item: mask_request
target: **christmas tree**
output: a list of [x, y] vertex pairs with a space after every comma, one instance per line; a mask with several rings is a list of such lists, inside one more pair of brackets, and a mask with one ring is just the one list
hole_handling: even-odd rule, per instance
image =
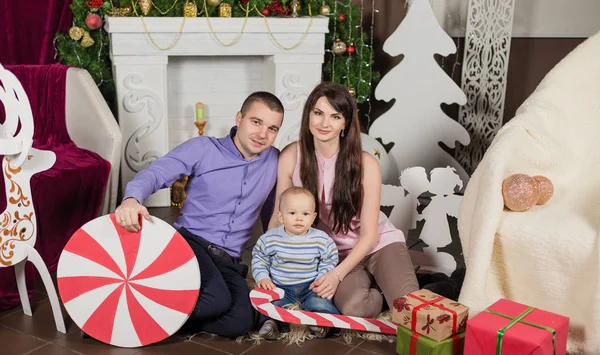
[[69, 33], [57, 34], [57, 49], [63, 64], [88, 69], [111, 108], [114, 100], [114, 90], [109, 53], [109, 37], [102, 27], [104, 16], [141, 16], [158, 17], [162, 16], [179, 17], [190, 13], [189, 6], [194, 9], [190, 12], [197, 16], [218, 17], [220, 4], [229, 4], [232, 17], [259, 16], [264, 17], [279, 16], [288, 17], [294, 15], [301, 17], [323, 15], [329, 17], [329, 31], [325, 39], [325, 61], [323, 67], [323, 80], [340, 83], [347, 87], [360, 104], [370, 99], [373, 84], [378, 80], [379, 74], [371, 69], [374, 59], [373, 50], [366, 40], [367, 36], [362, 30], [361, 22], [362, 8], [352, 5], [350, 0], [201, 0], [73, 0], [71, 6], [74, 24]]
[[321, 14], [329, 13], [330, 18], [329, 25], [329, 32], [326, 36], [325, 41], [326, 54], [323, 69], [323, 80], [336, 82], [345, 85], [357, 99], [358, 104], [369, 100], [372, 92], [372, 87], [379, 79], [379, 73], [373, 71], [372, 66], [374, 62], [374, 52], [367, 40], [367, 36], [362, 29], [362, 13], [363, 9], [357, 6], [352, 6], [352, 0], [325, 0], [320, 9]]
[[441, 108], [441, 103], [451, 103], [466, 104], [465, 94], [443, 70], [434, 59], [434, 53], [446, 56], [456, 51], [455, 44], [439, 25], [427, 0], [413, 0], [410, 4], [406, 17], [392, 35], [385, 41], [383, 50], [393, 56], [404, 54], [403, 60], [382, 78], [375, 91], [375, 97], [379, 100], [389, 101], [395, 99], [393, 106], [374, 121], [369, 130], [369, 135], [381, 139], [385, 145], [393, 142], [389, 155], [394, 166], [392, 170], [397, 179], [405, 168], [420, 166], [429, 171], [435, 168], [451, 166], [455, 168], [462, 181], [468, 182], [468, 175], [458, 162], [440, 146], [440, 142], [453, 149], [457, 140], [464, 145], [469, 144], [470, 138], [465, 128], [444, 113]]
[[73, 25], [67, 34], [56, 34], [57, 51], [63, 64], [86, 69], [91, 75], [111, 108], [115, 93], [108, 47], [109, 36], [102, 28], [104, 15], [112, 8], [111, 4], [102, 0], [73, 0], [70, 6], [73, 16]]

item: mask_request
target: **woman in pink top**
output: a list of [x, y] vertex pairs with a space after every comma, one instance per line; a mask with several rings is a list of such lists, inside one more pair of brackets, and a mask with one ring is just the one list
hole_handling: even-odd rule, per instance
[[[382, 291], [388, 306], [392, 308], [393, 300], [419, 288], [403, 233], [395, 228], [380, 210], [381, 180], [380, 168], [376, 159], [362, 151], [358, 116], [355, 101], [343, 86], [333, 83], [322, 83], [317, 86], [308, 97], [303, 111], [299, 142], [288, 145], [281, 153], [279, 159], [276, 207], [281, 192], [292, 186], [303, 186], [313, 193], [317, 201], [318, 222], [317, 228], [326, 231], [337, 244], [341, 261], [337, 267], [314, 282], [310, 288], [323, 298], [333, 298], [336, 305], [343, 314], [364, 317], [374, 317], [382, 311], [383, 296], [373, 285], [373, 279]], [[272, 218], [269, 228], [277, 226], [277, 218]]]

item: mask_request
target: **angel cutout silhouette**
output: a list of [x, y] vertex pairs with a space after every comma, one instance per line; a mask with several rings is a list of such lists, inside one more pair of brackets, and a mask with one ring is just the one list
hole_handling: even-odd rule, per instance
[[431, 200], [417, 219], [425, 221], [419, 237], [428, 246], [423, 248], [421, 255], [415, 255], [413, 258], [417, 264], [421, 264], [423, 269], [427, 269], [432, 271], [445, 273], [449, 276], [456, 268], [457, 264], [455, 259], [451, 254], [437, 250], [452, 243], [452, 238], [449, 224], [447, 216], [451, 216], [457, 218], [460, 206], [462, 200], [462, 196], [455, 195], [455, 192], [463, 188], [463, 183], [453, 167], [447, 167], [445, 168], [436, 168], [431, 171], [431, 180], [428, 191], [432, 194]]
[[403, 170], [399, 179], [402, 186], [382, 185], [381, 202], [381, 206], [394, 206], [388, 218], [395, 227], [399, 229], [407, 236], [410, 229], [415, 229], [418, 216], [417, 209], [420, 204], [418, 197], [423, 193], [427, 191], [429, 187], [429, 182], [426, 171], [423, 167], [413, 167]]
[[[381, 206], [394, 206], [388, 219], [407, 236], [410, 229], [417, 229], [417, 221], [425, 221], [419, 237], [426, 245], [422, 250], [410, 250], [411, 257], [415, 265], [419, 265], [424, 270], [445, 273], [449, 275], [456, 269], [457, 264], [455, 258], [450, 254], [437, 251], [453, 242], [447, 216], [457, 217], [462, 199], [456, 192], [462, 189], [463, 183], [455, 169], [451, 166], [443, 168], [434, 168], [431, 172], [431, 182], [424, 167], [412, 167], [404, 170], [400, 178], [401, 186], [383, 185], [382, 189]], [[421, 213], [416, 210], [420, 205], [419, 196], [428, 191], [432, 195], [431, 200]]]
[[432, 194], [431, 201], [417, 219], [426, 221], [423, 227], [420, 237], [429, 247], [443, 247], [451, 243], [452, 239], [448, 222], [447, 215], [457, 218], [460, 206], [462, 200], [462, 196], [455, 195], [455, 192], [463, 188], [463, 183], [453, 167], [448, 167], [444, 168], [436, 168], [431, 171], [431, 180], [428, 191]]

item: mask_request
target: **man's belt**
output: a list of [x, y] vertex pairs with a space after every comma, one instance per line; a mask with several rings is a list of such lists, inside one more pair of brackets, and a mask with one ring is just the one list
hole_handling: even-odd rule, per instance
[[207, 242], [208, 244], [207, 249], [214, 255], [231, 262], [234, 263], [236, 262], [236, 259], [235, 259], [222, 249], [214, 244]]

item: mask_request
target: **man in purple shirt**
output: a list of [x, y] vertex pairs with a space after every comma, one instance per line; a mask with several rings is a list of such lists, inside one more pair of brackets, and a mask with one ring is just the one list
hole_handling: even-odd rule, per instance
[[249, 290], [245, 280], [249, 267], [240, 263], [242, 251], [246, 242], [250, 239], [253, 227], [265, 202], [276, 182], [279, 151], [272, 146], [283, 120], [283, 106], [278, 98], [268, 92], [255, 92], [246, 99], [236, 117], [236, 125], [227, 137], [217, 138], [203, 136], [190, 139], [155, 161], [147, 168], [141, 171], [127, 185], [122, 203], [115, 211], [115, 217], [124, 228], [130, 231], [137, 231], [141, 228], [140, 215], [149, 220], [148, 210], [141, 204], [147, 197], [161, 188], [166, 188], [183, 175], [189, 176], [186, 188], [187, 197], [181, 209], [181, 215], [174, 224], [190, 245], [197, 257], [201, 273], [201, 290], [199, 299], [189, 321], [196, 329], [228, 337], [243, 335], [253, 328], [255, 314], [249, 299]]

